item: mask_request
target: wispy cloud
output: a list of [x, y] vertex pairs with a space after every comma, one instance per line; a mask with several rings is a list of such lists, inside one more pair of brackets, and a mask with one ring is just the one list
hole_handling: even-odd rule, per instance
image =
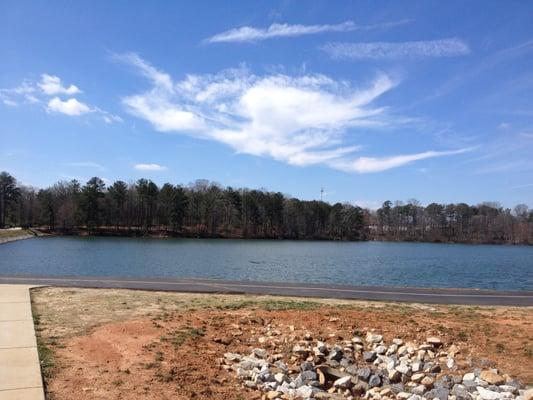
[[316, 74], [304, 74], [296, 77], [280, 74], [256, 76], [244, 68], [223, 71], [213, 75], [189, 75], [183, 80], [174, 82], [169, 75], [158, 70], [137, 56], [128, 55], [122, 59], [138, 67], [139, 71], [151, 81], [153, 86], [149, 91], [123, 98], [123, 102], [130, 113], [151, 123], [157, 131], [174, 132], [224, 143], [240, 153], [269, 157], [295, 166], [324, 165], [343, 171], [363, 173], [382, 171], [427, 158], [458, 154], [467, 150], [441, 151], [428, 151], [421, 153], [383, 158], [362, 157], [354, 158], [353, 153], [361, 149], [360, 145], [346, 143], [347, 130], [367, 130], [383, 128], [398, 123], [398, 119], [389, 114], [386, 108], [373, 106], [373, 102], [383, 94], [394, 88], [397, 83], [387, 75], [379, 75], [361, 88], [355, 88], [348, 82], [335, 80], [327, 76]]
[[511, 188], [512, 190], [521, 189], [532, 187], [533, 187], [533, 183], [526, 183], [528, 184], [524, 184], [513, 186]]
[[470, 49], [466, 42], [457, 38], [448, 38], [439, 40], [400, 42], [371, 42], [349, 43], [342, 42], [328, 43], [320, 48], [335, 59], [391, 59], [408, 58], [431, 57], [449, 57], [466, 55], [470, 53]]
[[428, 151], [419, 153], [404, 155], [399, 155], [388, 157], [361, 157], [353, 161], [346, 161], [342, 160], [335, 163], [336, 168], [349, 172], [368, 173], [379, 172], [409, 164], [416, 161], [432, 158], [454, 155], [465, 153], [473, 150], [473, 148], [464, 148], [462, 149], [447, 151]]
[[167, 169], [166, 167], [155, 163], [141, 163], [134, 165], [134, 170], [144, 171], [162, 171]]
[[302, 36], [330, 32], [347, 32], [361, 30], [383, 29], [406, 24], [410, 20], [400, 20], [402, 21], [387, 22], [371, 25], [359, 25], [352, 21], [348, 21], [337, 24], [309, 25], [293, 24], [283, 24], [275, 23], [266, 28], [261, 28], [246, 26], [229, 30], [215, 35], [203, 41], [207, 43], [234, 42], [255, 42], [273, 38]]
[[40, 104], [48, 113], [54, 113], [67, 115], [73, 117], [77, 117], [88, 114], [92, 114], [99, 117], [107, 123], [118, 122], [123, 121], [120, 117], [98, 107], [90, 105], [72, 96], [83, 93], [76, 85], [71, 84], [67, 86], [63, 84], [61, 79], [57, 76], [44, 73], [41, 77], [40, 81], [34, 82], [25, 79], [20, 85], [12, 88], [0, 88], [0, 98], [5, 105], [11, 106]]

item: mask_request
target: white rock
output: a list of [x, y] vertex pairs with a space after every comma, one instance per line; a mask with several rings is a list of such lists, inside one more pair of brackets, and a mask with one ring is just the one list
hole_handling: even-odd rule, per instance
[[333, 385], [334, 387], [343, 388], [349, 388], [351, 385], [351, 376], [346, 376], [340, 378], [335, 381], [334, 381]]
[[366, 337], [366, 341], [370, 343], [378, 343], [382, 341], [383, 339], [382, 335], [375, 334], [368, 332]]
[[482, 400], [496, 400], [505, 398], [503, 394], [498, 392], [492, 391], [484, 388], [480, 386], [477, 386], [476, 389], [478, 392]]
[[462, 380], [463, 382], [468, 381], [474, 381], [476, 377], [474, 373], [467, 373], [464, 375], [463, 376]]

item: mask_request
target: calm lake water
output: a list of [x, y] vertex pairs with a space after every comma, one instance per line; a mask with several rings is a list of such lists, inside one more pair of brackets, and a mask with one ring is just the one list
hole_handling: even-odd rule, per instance
[[66, 275], [142, 277], [193, 277], [284, 282], [302, 282], [390, 286], [449, 287], [480, 288], [504, 290], [533, 290], [533, 247], [520, 246], [463, 245], [409, 243], [280, 241], [176, 239], [92, 238], [68, 237], [47, 237], [20, 241], [0, 245], [0, 274]]

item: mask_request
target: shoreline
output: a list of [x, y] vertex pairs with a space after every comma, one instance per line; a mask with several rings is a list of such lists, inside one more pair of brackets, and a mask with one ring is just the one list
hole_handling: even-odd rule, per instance
[[28, 234], [23, 234], [23, 235], [4, 237], [0, 237], [0, 245], [9, 243], [21, 240], [24, 240], [36, 237], [38, 235]]
[[104, 229], [97, 232], [88, 233], [87, 231], [59, 231], [42, 228], [33, 228], [34, 236], [80, 237], [93, 238], [121, 238], [174, 239], [233, 240], [266, 241], [327, 242], [368, 243], [409, 243], [432, 244], [444, 244], [451, 245], [456, 244], [465, 245], [524, 246], [533, 246], [533, 243], [522, 243], [495, 241], [491, 242], [475, 241], [432, 241], [410, 240], [378, 239], [374, 238], [370, 239], [350, 240], [323, 238], [297, 238], [275, 237], [244, 237], [237, 235], [198, 235], [189, 233], [185, 234], [181, 234], [162, 230], [146, 232], [139, 229], [134, 229], [130, 231], [119, 231]]
[[170, 292], [218, 294], [242, 294], [256, 296], [261, 295], [290, 296], [306, 298], [314, 298], [356, 300], [365, 300], [454, 305], [491, 305], [533, 307], [533, 291], [495, 291], [475, 289], [465, 289], [389, 287], [357, 286], [350, 286], [319, 284], [307, 284], [243, 281], [230, 281], [211, 279], [161, 279], [139, 278], [85, 277], [35, 276], [0, 276], [0, 283], [42, 285], [56, 287], [69, 287], [111, 289], [127, 289]]

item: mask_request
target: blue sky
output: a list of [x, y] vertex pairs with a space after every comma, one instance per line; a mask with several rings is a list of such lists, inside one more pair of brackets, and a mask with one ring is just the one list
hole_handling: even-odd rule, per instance
[[229, 186], [270, 189], [306, 199], [318, 198], [323, 185], [327, 202], [346, 201], [373, 208], [388, 199], [417, 199], [423, 203], [500, 201], [505, 207], [520, 203], [533, 204], [533, 4], [527, 1], [387, 2], [330, 1], [142, 2], [138, 1], [44, 2], [1, 1], [0, 10], [0, 170], [8, 170], [23, 183], [39, 187], [74, 178], [84, 181], [95, 175], [107, 180], [149, 178], [157, 182], [188, 183], [202, 177]]

